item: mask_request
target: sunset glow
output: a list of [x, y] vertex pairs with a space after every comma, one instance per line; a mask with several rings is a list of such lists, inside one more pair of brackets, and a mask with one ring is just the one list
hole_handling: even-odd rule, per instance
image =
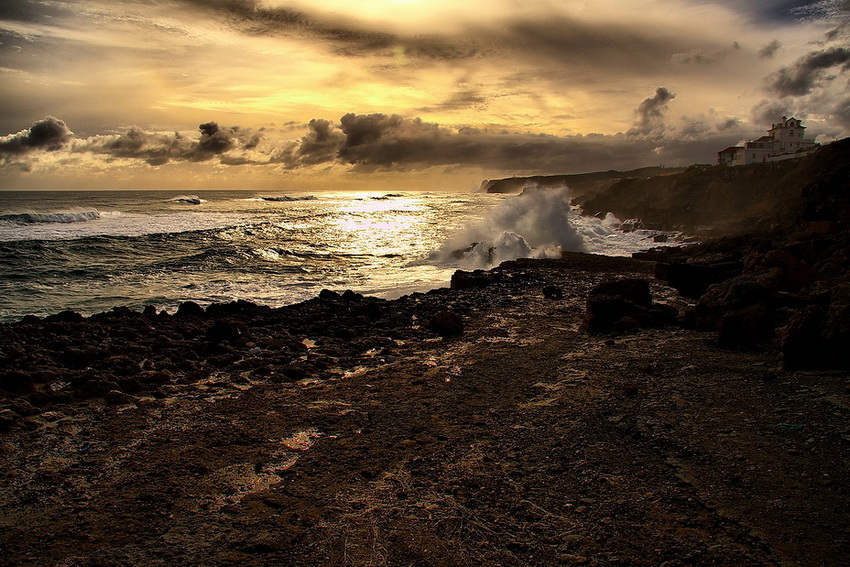
[[[309, 188], [333, 182], [341, 188], [466, 188], [488, 177], [711, 162], [718, 149], [755, 136], [784, 114], [805, 119], [809, 134], [824, 142], [848, 135], [850, 128], [847, 94], [850, 29], [846, 4], [831, 1], [707, 2], [702, 0], [557, 2], [496, 0], [482, 5], [441, 0], [199, 2], [190, 0], [128, 1], [78, 0], [63, 2], [11, 0], [0, 7], [0, 72], [4, 104], [0, 116], [0, 188]], [[30, 135], [38, 123], [50, 138]], [[214, 122], [217, 130], [198, 128]]]

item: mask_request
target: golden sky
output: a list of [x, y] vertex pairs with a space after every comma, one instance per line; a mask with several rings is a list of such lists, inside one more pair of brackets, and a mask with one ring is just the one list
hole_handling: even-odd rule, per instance
[[850, 7], [846, 0], [658, 1], [612, 0], [370, 0], [148, 0], [2, 0], [0, 16], [0, 188], [311, 188], [329, 185], [386, 188], [467, 189], [485, 177], [555, 173], [713, 162], [719, 149], [763, 133], [784, 114], [803, 119], [809, 136], [827, 142], [850, 132]]

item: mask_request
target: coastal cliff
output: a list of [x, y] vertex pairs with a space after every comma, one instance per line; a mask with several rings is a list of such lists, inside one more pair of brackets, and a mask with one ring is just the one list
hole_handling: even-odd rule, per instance
[[515, 177], [482, 181], [480, 188], [481, 192], [507, 194], [520, 193], [527, 188], [537, 187], [542, 188], [559, 188], [565, 185], [569, 187], [574, 198], [580, 196], [587, 198], [605, 190], [618, 180], [634, 178], [643, 178], [665, 176], [681, 172], [685, 168], [644, 167], [636, 170], [624, 171], [612, 170], [597, 172], [567, 175], [547, 175], [523, 177]]
[[825, 146], [807, 158], [735, 167], [693, 167], [674, 175], [641, 179], [635, 178], [617, 180], [603, 191], [588, 198], [576, 198], [585, 214], [600, 215], [610, 212], [622, 219], [639, 219], [645, 227], [661, 230], [681, 230], [693, 234], [717, 236], [765, 231], [790, 226], [800, 222], [849, 220], [850, 139], [844, 139]]

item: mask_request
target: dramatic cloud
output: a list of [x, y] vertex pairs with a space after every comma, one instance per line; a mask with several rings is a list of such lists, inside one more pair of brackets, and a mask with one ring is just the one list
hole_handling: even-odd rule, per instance
[[[129, 159], [142, 160], [151, 165], [161, 165], [174, 161], [184, 161], [199, 162], [208, 160], [234, 150], [250, 150], [256, 148], [262, 136], [250, 130], [237, 127], [221, 128], [214, 121], [199, 125], [201, 133], [197, 139], [192, 139], [180, 133], [168, 133], [147, 132], [138, 127], [132, 127], [123, 134], [112, 136], [98, 136], [82, 141], [75, 146], [74, 151], [78, 153], [87, 153], [102, 154], [114, 159]], [[231, 163], [247, 163], [230, 155]]]
[[28, 129], [15, 134], [0, 138], [0, 157], [4, 154], [20, 154], [39, 149], [53, 151], [60, 149], [72, 139], [74, 135], [64, 122], [52, 116], [48, 116], [44, 119], [36, 122]]
[[303, 137], [295, 153], [279, 152], [277, 160], [286, 163], [291, 167], [306, 166], [332, 162], [337, 158], [337, 154], [345, 142], [346, 135], [335, 127], [333, 123], [325, 119], [312, 119], [308, 125], [310, 132]]
[[781, 100], [765, 99], [756, 104], [751, 110], [751, 114], [755, 123], [767, 125], [776, 122], [778, 117], [787, 116], [795, 116], [798, 118], [804, 118], [805, 116], [799, 112], [795, 112], [791, 102], [786, 99]]
[[661, 135], [666, 129], [663, 118], [667, 108], [667, 104], [677, 96], [664, 87], [659, 87], [654, 96], [643, 100], [635, 111], [637, 118], [636, 125], [627, 132], [630, 136], [636, 136]]
[[[297, 178], [348, 179], [369, 171], [389, 179], [392, 173], [473, 171], [564, 173], [665, 163], [678, 165], [710, 161], [718, 148], [759, 133], [784, 114], [805, 118], [810, 135], [831, 138], [849, 134], [846, 88], [850, 55], [850, 13], [844, 0], [652, 0], [649, 4], [615, 0], [572, 2], [489, 0], [486, 5], [453, 0], [353, 2], [346, 0], [7, 0], [0, 3], [0, 78], [3, 82], [0, 133], [19, 132], [0, 138], [0, 188], [62, 186], [61, 176], [82, 187], [89, 173], [99, 179], [144, 175], [145, 186], [173, 185], [227, 172], [246, 187], [254, 186], [255, 176]], [[75, 133], [54, 118], [17, 131], [45, 115], [61, 116]]]
[[[633, 168], [667, 159], [680, 159], [690, 151], [704, 152], [706, 148], [733, 142], [728, 136], [717, 136], [701, 119], [689, 120], [676, 138], [664, 138], [665, 129], [658, 129], [665, 104], [675, 95], [662, 88], [638, 107], [653, 136], [651, 145], [646, 143], [647, 138], [625, 134], [556, 136], [480, 129], [471, 127], [451, 128], [434, 123], [387, 114], [344, 114], [337, 125], [325, 119], [313, 119], [306, 127], [308, 131], [300, 140], [274, 139], [240, 127], [222, 127], [213, 122], [201, 123], [199, 135], [145, 131], [135, 126], [121, 134], [75, 138], [56, 158], [57, 162], [70, 163], [76, 157], [103, 158], [107, 164], [119, 160], [126, 164], [142, 162], [152, 166], [181, 163], [197, 163], [215, 158], [220, 165], [277, 168], [281, 171], [308, 170], [329, 165], [358, 173], [399, 171], [412, 172], [455, 167], [475, 168], [510, 173], [554, 173], [592, 168]], [[44, 161], [18, 162], [19, 168], [26, 170]]]
[[850, 96], [836, 104], [833, 110], [832, 115], [837, 123], [843, 128], [850, 131]]
[[824, 78], [824, 71], [831, 68], [841, 66], [840, 72], [850, 70], [850, 49], [839, 47], [831, 47], [824, 50], [814, 51], [799, 59], [793, 66], [781, 68], [771, 79], [771, 86], [774, 92], [781, 96], [801, 96], [811, 93], [821, 80], [832, 80]]

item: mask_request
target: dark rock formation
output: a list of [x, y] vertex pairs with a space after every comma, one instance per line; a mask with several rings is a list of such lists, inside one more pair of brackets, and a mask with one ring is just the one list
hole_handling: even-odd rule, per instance
[[646, 167], [627, 171], [618, 171], [614, 170], [568, 175], [553, 175], [522, 177], [516, 177], [492, 180], [486, 180], [481, 183], [480, 190], [487, 193], [520, 193], [529, 188], [555, 189], [568, 186], [572, 197], [586, 198], [605, 190], [618, 180], [635, 178], [644, 179], [658, 176], [669, 175], [681, 172], [682, 168]]
[[624, 278], [613, 280], [603, 281], [592, 290], [587, 297], [584, 327], [590, 333], [601, 334], [613, 332], [628, 332], [644, 327], [662, 326], [676, 321], [677, 310], [668, 306], [653, 305], [649, 282], [641, 279]]

